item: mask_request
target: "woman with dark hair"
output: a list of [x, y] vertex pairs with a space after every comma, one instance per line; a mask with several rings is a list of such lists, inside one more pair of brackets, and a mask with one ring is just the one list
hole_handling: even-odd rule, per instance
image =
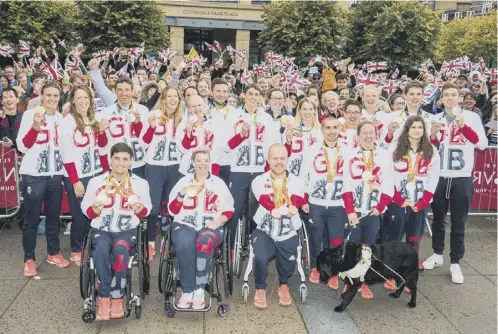
[[[388, 241], [401, 240], [402, 235], [406, 233], [406, 241], [418, 252], [420, 240], [422, 234], [426, 215], [425, 211], [431, 201], [439, 180], [440, 168], [440, 157], [434, 146], [430, 142], [424, 119], [419, 116], [412, 116], [407, 119], [396, 146], [392, 152], [395, 186], [393, 200], [388, 209], [391, 220], [388, 230]], [[390, 290], [396, 290], [396, 285], [393, 277], [384, 286]]]
[[147, 229], [149, 244], [149, 260], [152, 260], [155, 252], [156, 226], [159, 214], [163, 215], [164, 223], [161, 227], [161, 232], [171, 220], [167, 207], [169, 194], [172, 188], [181, 177], [179, 171], [179, 163], [176, 138], [176, 133], [179, 125], [182, 120], [182, 108], [181, 108], [179, 91], [175, 88], [170, 87], [164, 89], [157, 103], [149, 115], [142, 138], [143, 143], [147, 149], [145, 157], [145, 178], [149, 184], [150, 195], [153, 206], [147, 221]]
[[69, 114], [62, 120], [60, 141], [61, 147], [61, 154], [64, 165], [64, 184], [68, 197], [72, 219], [70, 238], [71, 254], [69, 259], [79, 266], [81, 261], [81, 252], [83, 248], [83, 240], [88, 230], [90, 221], [81, 210], [81, 203], [86, 189], [91, 178], [101, 173], [103, 169], [101, 161], [108, 169], [106, 151], [99, 155], [99, 148], [105, 148], [108, 141], [104, 131], [108, 125], [106, 121], [99, 123], [96, 119], [91, 90], [86, 86], [76, 86], [69, 92]]
[[497, 104], [498, 99], [498, 95], [496, 90], [494, 90], [490, 95], [488, 99], [485, 103], [481, 111], [483, 123], [486, 124], [491, 120], [493, 106]]
[[[359, 140], [359, 147], [355, 148], [344, 160], [343, 168], [344, 176], [344, 190], [342, 197], [349, 222], [349, 227], [346, 233], [350, 235], [350, 241], [365, 244], [375, 244], [379, 230], [381, 219], [380, 215], [384, 212], [387, 206], [391, 203], [394, 191], [393, 166], [386, 150], [377, 148], [375, 144], [377, 135], [375, 125], [367, 120], [358, 124], [357, 133]], [[370, 300], [374, 296], [366, 284], [362, 284], [361, 289], [362, 298]]]

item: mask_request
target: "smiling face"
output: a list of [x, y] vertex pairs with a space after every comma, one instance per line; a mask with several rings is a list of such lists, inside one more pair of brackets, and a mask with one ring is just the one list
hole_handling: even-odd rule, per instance
[[367, 123], [362, 126], [360, 130], [359, 137], [359, 141], [362, 148], [366, 150], [371, 150], [374, 145], [376, 138], [376, 129], [374, 125], [370, 123]]
[[204, 175], [208, 173], [210, 168], [210, 157], [209, 153], [200, 152], [200, 153], [195, 154], [193, 160], [193, 165], [195, 169], [196, 174], [199, 174]]
[[218, 105], [222, 105], [227, 101], [228, 93], [228, 85], [222, 84], [217, 84], [213, 86], [212, 91], [213, 98], [214, 102]]
[[314, 106], [309, 102], [303, 102], [301, 105], [299, 112], [301, 117], [302, 121], [305, 122], [313, 121], [315, 113], [316, 113]]
[[72, 103], [73, 103], [75, 107], [77, 112], [83, 116], [87, 116], [87, 113], [90, 107], [91, 99], [91, 97], [82, 89], [77, 89], [74, 93], [74, 95]]
[[257, 90], [253, 88], [251, 88], [246, 92], [245, 97], [245, 101], [247, 105], [248, 106], [252, 107], [256, 107], [258, 104], [260, 99], [261, 93]]
[[372, 86], [366, 86], [363, 92], [363, 101], [365, 105], [366, 108], [371, 109], [376, 109], [379, 96], [377, 88]]
[[272, 110], [281, 110], [284, 104], [284, 96], [283, 92], [279, 91], [274, 91], [271, 93], [270, 102], [270, 106]]
[[419, 107], [422, 101], [424, 94], [423, 89], [418, 87], [411, 87], [406, 94], [406, 103], [409, 108], [411, 108], [415, 109]]
[[421, 139], [424, 134], [424, 125], [423, 123], [419, 121], [416, 121], [412, 123], [408, 130], [408, 137], [412, 139], [417, 140]]
[[163, 92], [163, 94], [162, 98], [164, 98], [166, 102], [166, 108], [171, 111], [174, 112], [176, 109], [180, 101], [178, 94], [178, 92], [174, 89], [167, 89], [167, 90]]
[[10, 91], [3, 91], [1, 95], [3, 104], [5, 109], [10, 110], [14, 110], [18, 107], [17, 106], [19, 99], [15, 94], [14, 92], [9, 90]]
[[344, 111], [345, 117], [345, 119], [348, 125], [352, 126], [356, 126], [359, 122], [361, 117], [361, 112], [360, 108], [356, 105], [348, 105], [347, 109]]
[[113, 172], [117, 175], [122, 175], [128, 172], [128, 171], [132, 164], [132, 160], [130, 154], [126, 152], [117, 152], [119, 153], [114, 153], [111, 158], [111, 167]]
[[132, 86], [129, 83], [125, 82], [121, 82], [116, 85], [115, 93], [116, 93], [119, 104], [124, 107], [125, 106], [129, 106], [131, 102], [133, 94]]
[[451, 110], [452, 108], [458, 105], [459, 99], [459, 93], [458, 89], [454, 88], [446, 88], [442, 93], [442, 100], [446, 110], [452, 111]]
[[335, 118], [330, 117], [323, 120], [321, 125], [322, 129], [322, 134], [325, 140], [329, 142], [334, 142], [337, 140], [339, 133], [340, 129], [339, 128], [339, 123], [337, 119]]
[[60, 91], [56, 88], [52, 87], [48, 87], [43, 90], [41, 98], [42, 104], [43, 107], [48, 110], [53, 111], [57, 110], [60, 97]]
[[198, 90], [200, 96], [203, 97], [207, 97], [209, 94], [209, 87], [208, 83], [204, 81], [200, 81], [197, 86], [197, 90]]
[[270, 167], [271, 172], [275, 175], [282, 175], [286, 172], [288, 157], [287, 150], [284, 145], [279, 144], [271, 146], [268, 155], [268, 163]]
[[204, 115], [204, 111], [206, 107], [206, 105], [202, 98], [200, 96], [196, 95], [191, 97], [188, 103], [189, 112], [193, 115], [197, 116], [198, 120], [202, 119]]

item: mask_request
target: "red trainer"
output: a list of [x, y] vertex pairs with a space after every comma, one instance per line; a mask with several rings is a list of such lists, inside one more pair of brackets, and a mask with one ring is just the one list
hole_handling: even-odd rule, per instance
[[33, 259], [30, 259], [26, 261], [24, 265], [24, 277], [30, 278], [31, 277], [37, 276], [36, 264], [35, 263]]
[[313, 268], [310, 274], [309, 278], [309, 282], [313, 284], [319, 284], [319, 278], [320, 274], [316, 268]]
[[59, 254], [51, 256], [51, 255], [48, 256], [47, 261], [50, 264], [55, 264], [59, 269], [63, 269], [68, 267], [69, 265], [69, 261], [63, 258], [63, 257], [59, 252]]

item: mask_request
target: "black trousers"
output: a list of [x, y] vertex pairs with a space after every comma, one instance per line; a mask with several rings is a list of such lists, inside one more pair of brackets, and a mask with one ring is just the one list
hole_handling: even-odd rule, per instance
[[464, 255], [465, 222], [466, 222], [473, 195], [473, 186], [471, 177], [454, 178], [445, 178], [441, 177], [434, 194], [432, 206], [433, 215], [432, 232], [433, 230], [432, 246], [435, 253], [442, 255], [444, 250], [445, 240], [445, 232], [446, 218], [449, 205], [451, 214], [450, 253], [451, 263], [459, 263], [459, 261]]

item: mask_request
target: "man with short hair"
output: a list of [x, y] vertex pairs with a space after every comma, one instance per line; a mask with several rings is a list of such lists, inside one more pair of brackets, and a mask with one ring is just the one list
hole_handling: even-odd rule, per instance
[[270, 261], [275, 258], [279, 281], [278, 293], [280, 306], [290, 306], [292, 302], [288, 282], [294, 271], [297, 256], [298, 238], [297, 231], [303, 226], [297, 210], [307, 203], [306, 199], [304, 182], [286, 170], [288, 157], [286, 147], [281, 144], [274, 144], [269, 148], [268, 157], [269, 171], [255, 178], [250, 185], [258, 204], [258, 208], [253, 218], [257, 226], [251, 236], [251, 242], [254, 254], [254, 266], [255, 288], [254, 306], [259, 309], [267, 309], [266, 294], [266, 282], [268, 275], [268, 266]]
[[464, 278], [459, 263], [464, 254], [465, 224], [473, 195], [473, 185], [472, 176], [474, 161], [475, 147], [483, 151], [487, 146], [487, 140], [480, 117], [476, 113], [458, 108], [459, 94], [459, 87], [453, 83], [445, 83], [442, 88], [442, 97], [445, 108], [444, 112], [435, 116], [435, 120], [439, 125], [439, 129], [433, 142], [439, 146], [439, 152], [441, 159], [441, 169], [439, 181], [433, 199], [432, 206], [433, 218], [432, 229], [433, 233], [432, 242], [433, 253], [423, 264], [424, 268], [429, 270], [443, 265], [443, 254], [445, 243], [445, 228], [448, 205], [451, 213], [450, 256], [451, 263], [450, 270], [452, 281], [458, 284], [463, 284]]
[[150, 212], [152, 208], [148, 183], [143, 179], [129, 172], [133, 159], [133, 150], [124, 143], [117, 143], [110, 149], [111, 163], [111, 171], [91, 179], [88, 186], [81, 204], [82, 212], [86, 214], [91, 221], [92, 237], [92, 255], [99, 283], [96, 320], [103, 321], [124, 317], [123, 298], [125, 291], [130, 250], [134, 247], [137, 241], [137, 227], [140, 223], [140, 219], [145, 218]]
[[7, 148], [16, 148], [16, 140], [20, 125], [22, 116], [22, 112], [19, 112], [18, 107], [19, 99], [17, 91], [11, 87], [8, 87], [1, 92], [1, 98], [3, 107], [0, 111], [0, 146]]
[[[142, 121], [147, 119], [149, 111], [146, 107], [137, 103], [132, 100], [133, 96], [133, 84], [131, 80], [121, 76], [116, 82], [116, 88], [117, 102], [107, 107], [101, 111], [103, 121], [107, 123], [106, 132], [110, 147], [119, 142], [123, 142], [127, 144], [132, 148], [133, 154], [133, 159], [132, 172], [140, 177], [144, 177], [145, 161], [144, 162], [145, 152], [140, 136], [143, 126]], [[103, 166], [104, 170], [108, 170], [108, 166]], [[111, 157], [109, 155], [109, 162]]]
[[209, 102], [208, 100], [209, 96], [209, 85], [206, 81], [202, 80], [200, 80], [197, 84], [197, 86], [196, 87], [200, 97], [201, 97], [206, 104], [210, 103]]
[[15, 70], [13, 66], [7, 65], [9, 66], [5, 66], [4, 73], [6, 76], [8, 80], [8, 85], [9, 87], [16, 86], [18, 85], [16, 80], [15, 79]]

